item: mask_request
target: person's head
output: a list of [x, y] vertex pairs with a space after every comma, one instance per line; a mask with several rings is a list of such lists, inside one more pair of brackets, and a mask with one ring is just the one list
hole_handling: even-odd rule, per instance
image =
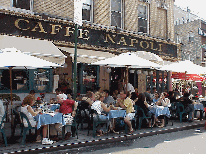
[[169, 91], [169, 97], [173, 97], [174, 96], [174, 92], [173, 91]]
[[153, 86], [153, 93], [155, 93], [157, 91], [155, 86], [154, 88]]
[[110, 90], [104, 90], [105, 97], [108, 97], [110, 92], [108, 91]]
[[32, 106], [35, 102], [35, 98], [34, 95], [28, 94], [30, 95], [27, 95], [24, 99], [22, 103], [22, 105], [28, 105]]
[[150, 93], [151, 89], [151, 88], [148, 87], [146, 91], [146, 92]]
[[33, 90], [32, 89], [29, 93], [29, 94], [34, 95], [35, 95], [35, 91]]
[[167, 95], [167, 93], [166, 92], [162, 92], [160, 97], [163, 99], [165, 99]]
[[132, 98], [131, 97], [131, 92], [128, 91], [126, 95], [126, 97]]
[[140, 93], [138, 96], [138, 101], [145, 101], [145, 94], [144, 93]]
[[118, 95], [118, 90], [114, 90], [114, 94]]
[[60, 88], [56, 88], [55, 91], [57, 96], [58, 95], [62, 93]]
[[98, 100], [102, 102], [103, 102], [103, 101], [105, 98], [105, 94], [101, 93], [97, 95], [96, 98]]
[[101, 92], [101, 87], [99, 87], [98, 86], [97, 91]]
[[159, 93], [157, 92], [154, 93], [155, 97], [155, 98], [159, 98]]
[[120, 91], [120, 97], [121, 99], [125, 99], [126, 97], [126, 95], [124, 91]]
[[92, 98], [93, 94], [93, 92], [91, 91], [87, 91], [86, 96], [86, 97], [91, 98]]

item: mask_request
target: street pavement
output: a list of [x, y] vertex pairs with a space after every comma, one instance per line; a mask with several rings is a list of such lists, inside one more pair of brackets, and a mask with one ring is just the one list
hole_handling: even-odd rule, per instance
[[[0, 146], [0, 153], [30, 153], [28, 154], [35, 153], [44, 153], [54, 151], [58, 151], [68, 149], [76, 149], [87, 146], [99, 145], [102, 144], [120, 142], [135, 139], [142, 137], [145, 137], [154, 135], [167, 133], [185, 130], [191, 129], [195, 129], [200, 127], [204, 127], [205, 123], [206, 120], [201, 121], [195, 120], [195, 121], [191, 123], [185, 122], [180, 123], [177, 119], [176, 121], [173, 121], [173, 127], [171, 122], [170, 120], [168, 124], [166, 127], [162, 128], [155, 127], [151, 129], [152, 128], [143, 128], [140, 130], [136, 130], [132, 135], [128, 135], [124, 133], [124, 129], [123, 131], [122, 129], [120, 134], [109, 133], [108, 136], [106, 135], [94, 138], [92, 136], [92, 130], [90, 130], [90, 133], [87, 137], [87, 129], [80, 130], [78, 131], [79, 135], [79, 138], [75, 137], [71, 137], [69, 140], [65, 141], [60, 140], [60, 141], [55, 143], [51, 145], [42, 145], [41, 143], [31, 142], [33, 143], [28, 142], [22, 146], [20, 142], [21, 138], [15, 142], [17, 143], [9, 144], [7, 148], [5, 145], [1, 143]], [[7, 136], [10, 136], [11, 131], [10, 126], [7, 122], [5, 126]], [[17, 126], [16, 134], [14, 135], [19, 136], [20, 132], [19, 126]]]

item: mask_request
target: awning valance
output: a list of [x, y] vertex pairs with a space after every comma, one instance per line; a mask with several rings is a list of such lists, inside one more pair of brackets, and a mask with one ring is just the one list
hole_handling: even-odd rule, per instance
[[[77, 49], [77, 62], [86, 63], [90, 64], [98, 61], [101, 60], [112, 57], [116, 56], [113, 54], [108, 52], [98, 51], [93, 50], [81, 49]], [[74, 60], [74, 48], [62, 47], [57, 47], [60, 49], [69, 53], [70, 53], [70, 57], [71, 55], [73, 62]]]
[[34, 39], [28, 38], [18, 37], [12, 36], [0, 35], [0, 49], [11, 48], [15, 48], [24, 53], [40, 58], [51, 62], [56, 63], [61, 65], [65, 63], [65, 59], [66, 57], [51, 41]]

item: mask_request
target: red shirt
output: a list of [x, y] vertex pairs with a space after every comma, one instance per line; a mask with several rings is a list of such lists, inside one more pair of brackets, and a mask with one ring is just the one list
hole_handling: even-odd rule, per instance
[[63, 100], [62, 104], [60, 105], [59, 112], [64, 114], [71, 113], [72, 113], [72, 106], [74, 105], [75, 101], [73, 100], [65, 99], [67, 100]]

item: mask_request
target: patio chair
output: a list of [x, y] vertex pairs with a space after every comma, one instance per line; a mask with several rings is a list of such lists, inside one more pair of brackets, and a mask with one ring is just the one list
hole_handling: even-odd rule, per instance
[[[93, 122], [93, 136], [95, 139], [96, 133], [97, 128], [96, 127], [100, 124], [106, 124], [106, 128], [108, 129], [108, 124], [109, 120], [107, 121], [101, 121], [99, 117], [99, 115], [96, 110], [90, 109], [89, 108], [90, 114], [90, 116], [92, 121], [90, 122]], [[96, 115], [98, 120], [96, 121], [95, 122], [93, 118], [94, 114]], [[88, 130], [88, 135], [89, 133], [89, 128]], [[107, 134], [108, 136], [108, 132], [107, 130]]]
[[75, 126], [75, 133], [77, 136], [77, 140], [78, 138], [78, 133], [77, 120], [77, 114], [78, 116], [77, 112], [78, 114], [78, 109], [76, 109], [76, 114], [73, 120], [72, 124], [67, 124], [62, 127], [62, 141], [65, 137], [65, 128], [69, 126], [71, 126], [71, 131], [73, 126], [74, 128]]
[[[138, 109], [136, 110], [137, 114], [139, 113], [138, 117], [139, 119], [139, 124], [138, 128], [140, 131], [143, 119], [150, 119], [151, 123], [151, 130], [152, 128], [152, 119], [150, 115], [149, 117], [145, 115], [144, 111], [141, 107], [137, 106], [136, 108]], [[141, 113], [141, 114], [140, 115], [140, 113]]]
[[182, 121], [183, 114], [184, 115], [189, 113], [186, 113], [184, 109], [184, 105], [182, 103], [178, 102], [175, 103], [176, 109], [176, 115], [179, 116], [179, 119], [181, 123]]
[[4, 138], [5, 145], [7, 148], [7, 138], [5, 134], [4, 127], [2, 127], [3, 124], [6, 118], [7, 112], [5, 112], [4, 116], [2, 118], [0, 125], [0, 130], [2, 134], [3, 140]]
[[37, 129], [36, 127], [32, 127], [27, 116], [22, 112], [20, 112], [20, 116], [23, 123], [23, 119], [25, 118], [28, 124], [28, 127], [25, 127], [23, 124], [23, 131], [22, 144], [25, 144], [26, 134], [28, 130], [35, 129], [35, 134]]
[[17, 124], [20, 124], [21, 134], [22, 137], [23, 129], [24, 126], [22, 120], [21, 122], [20, 113], [15, 109], [11, 110], [13, 111], [13, 115], [15, 115], [13, 128], [12, 131], [11, 136], [13, 137], [15, 133], [15, 131]]

